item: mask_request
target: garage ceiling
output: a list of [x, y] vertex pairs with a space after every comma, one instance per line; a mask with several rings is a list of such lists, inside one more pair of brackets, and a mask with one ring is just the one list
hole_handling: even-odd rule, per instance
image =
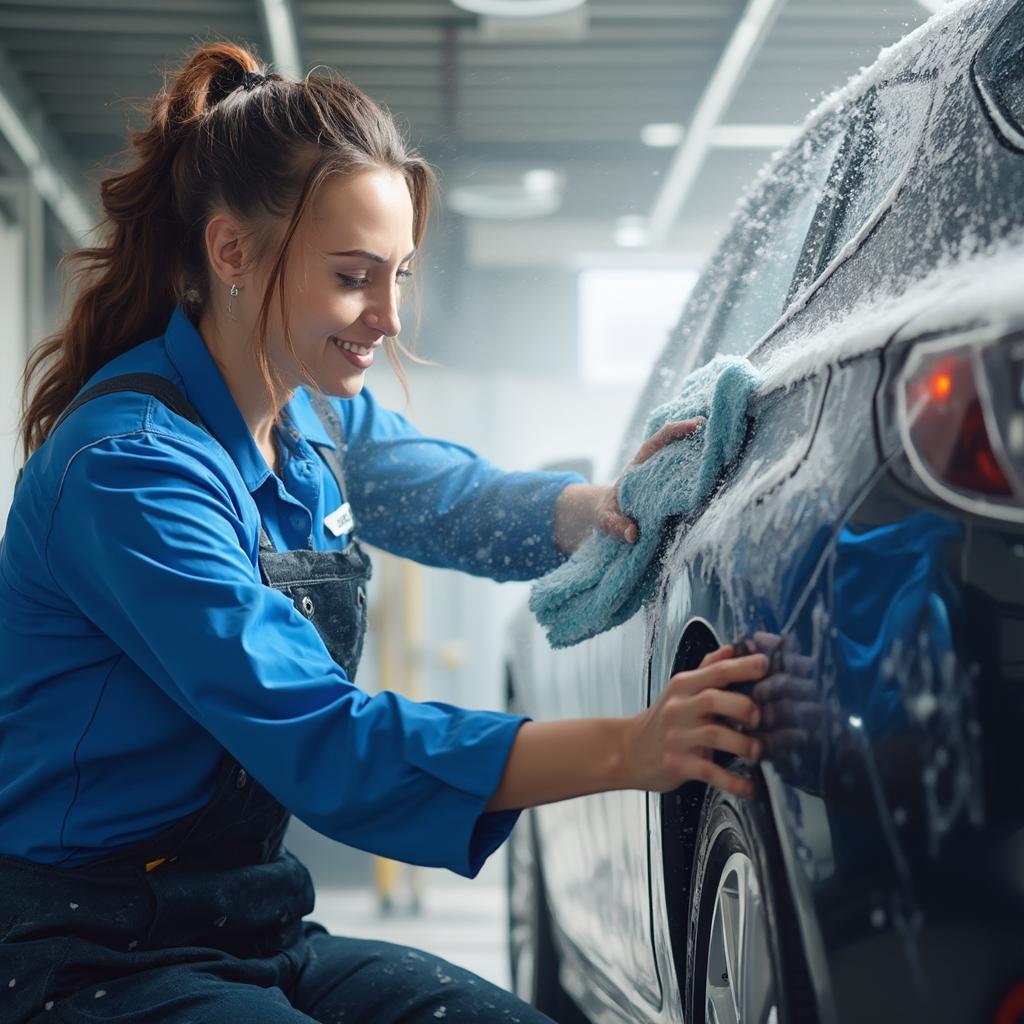
[[[440, 173], [445, 188], [473, 182], [500, 182], [533, 167], [551, 167], [566, 176], [564, 205], [544, 222], [563, 249], [613, 246], [615, 218], [651, 212], [676, 155], [672, 149], [653, 149], [640, 142], [640, 129], [649, 122], [693, 123], [706, 89], [748, 6], [747, 0], [590, 0], [578, 13], [553, 17], [545, 28], [527, 20], [479, 18], [444, 0], [289, 0], [302, 67], [325, 64], [342, 72], [390, 108]], [[271, 60], [261, 0], [0, 0], [0, 85], [87, 201], [94, 201], [96, 182], [124, 144], [125, 129], [141, 121], [134, 109], [158, 88], [162, 66], [175, 63], [193, 43], [219, 37], [247, 42]], [[701, 159], [685, 201], [672, 218], [667, 244], [685, 247], [709, 225], [720, 224], [738, 191], [768, 154], [772, 140], [760, 138], [749, 126], [787, 126], [800, 122], [812, 104], [929, 14], [919, 0], [789, 0], [783, 4], [717, 121], [730, 127]], [[508, 238], [514, 250], [515, 225], [473, 224], [473, 232]]]

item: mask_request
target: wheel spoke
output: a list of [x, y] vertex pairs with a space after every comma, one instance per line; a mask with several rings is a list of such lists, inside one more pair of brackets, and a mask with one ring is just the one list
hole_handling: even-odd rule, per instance
[[726, 937], [723, 918], [720, 905], [716, 905], [710, 941], [706, 989], [706, 1010], [705, 1014], [708, 1024], [738, 1024], [726, 956]]
[[778, 1014], [768, 936], [768, 922], [754, 865], [746, 853], [736, 852], [730, 856], [723, 867], [716, 894], [709, 943], [706, 979], [705, 1017], [710, 1024], [777, 1024]]
[[746, 1024], [767, 1024], [775, 999], [771, 961], [768, 945], [767, 918], [756, 875], [749, 861], [745, 870], [746, 912], [741, 959], [743, 964], [740, 996], [741, 1018]]

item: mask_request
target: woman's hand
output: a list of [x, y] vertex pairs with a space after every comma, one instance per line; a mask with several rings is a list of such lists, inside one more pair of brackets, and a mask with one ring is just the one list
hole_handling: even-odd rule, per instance
[[516, 734], [500, 783], [485, 807], [489, 811], [525, 808], [598, 792], [628, 789], [667, 792], [690, 780], [699, 780], [741, 796], [753, 796], [752, 784], [714, 763], [712, 751], [720, 750], [756, 761], [762, 756], [761, 742], [736, 730], [729, 721], [755, 729], [760, 713], [749, 696], [726, 689], [730, 684], [760, 680], [768, 669], [768, 660], [762, 653], [737, 657], [731, 644], [706, 656], [698, 669], [674, 675], [655, 704], [634, 717], [525, 721]]
[[727, 645], [706, 656], [696, 670], [674, 674], [655, 704], [628, 722], [622, 765], [627, 773], [627, 788], [667, 792], [688, 781], [699, 780], [745, 798], [754, 795], [751, 781], [735, 775], [713, 761], [713, 751], [721, 751], [756, 761], [762, 756], [762, 742], [738, 731], [729, 721], [754, 729], [760, 721], [760, 711], [751, 697], [726, 689], [732, 683], [759, 681], [768, 670], [768, 659], [762, 654], [733, 657], [734, 647]]
[[595, 510], [595, 524], [598, 529], [618, 539], [634, 544], [639, 538], [639, 526], [621, 511], [619, 492], [622, 479], [627, 470], [648, 460], [667, 444], [691, 434], [703, 424], [703, 417], [667, 423], [641, 445], [636, 454], [623, 470], [614, 484], [607, 487]]

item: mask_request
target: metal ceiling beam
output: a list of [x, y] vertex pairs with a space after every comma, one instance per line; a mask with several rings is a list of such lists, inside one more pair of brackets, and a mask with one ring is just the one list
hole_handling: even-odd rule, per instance
[[74, 179], [73, 166], [60, 140], [52, 130], [5, 52], [0, 48], [0, 131], [17, 156], [34, 188], [51, 208], [76, 245], [82, 245], [97, 220], [96, 212], [72, 183]]
[[[369, 20], [382, 21], [415, 19], [420, 20], [442, 19], [464, 21], [475, 21], [475, 16], [461, 10], [447, 0], [442, 3], [435, 3], [428, 0], [413, 0], [409, 2], [369, 3], [361, 0], [345, 3], [338, 0], [304, 0], [303, 11], [306, 18], [321, 17], [344, 20]], [[707, 19], [721, 17], [722, 9], [714, 4], [675, 6], [639, 3], [635, 1], [615, 7], [594, 7], [590, 14], [591, 20], [642, 20], [702, 22]]]
[[268, 43], [272, 61], [277, 71], [294, 79], [303, 79], [305, 74], [300, 56], [299, 46], [291, 0], [258, 0], [260, 17], [265, 37]]
[[651, 244], [658, 245], [665, 241], [685, 204], [709, 151], [713, 130], [732, 99], [747, 69], [771, 28], [785, 0], [749, 0], [699, 101], [688, 130], [673, 159], [650, 213], [648, 227]]

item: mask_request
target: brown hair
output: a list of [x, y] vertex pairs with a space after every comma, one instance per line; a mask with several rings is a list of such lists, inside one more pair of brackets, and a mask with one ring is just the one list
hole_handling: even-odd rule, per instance
[[[275, 73], [253, 80], [267, 70], [243, 47], [221, 41], [199, 46], [152, 100], [147, 127], [128, 136], [134, 165], [99, 182], [104, 217], [98, 228], [101, 244], [65, 254], [59, 264], [74, 263], [71, 280], [80, 286], [66, 323], [31, 351], [23, 376], [20, 433], [26, 458], [44, 442], [59, 415], [93, 373], [115, 357], [163, 331], [176, 302], [196, 321], [209, 292], [204, 230], [213, 209], [223, 204], [242, 219], [290, 216], [273, 261], [258, 319], [255, 356], [278, 414], [282, 388], [267, 356], [266, 328], [273, 291], [277, 288], [286, 343], [295, 356], [288, 329], [283, 273], [296, 226], [321, 184], [330, 176], [386, 167], [404, 175], [414, 206], [413, 241], [419, 249], [438, 185], [429, 164], [406, 144], [390, 114], [338, 73], [310, 74], [302, 81], [290, 81]], [[408, 396], [407, 382], [397, 350], [421, 363], [396, 337], [385, 339], [388, 355]], [[37, 389], [31, 394], [34, 378], [41, 373]]]

